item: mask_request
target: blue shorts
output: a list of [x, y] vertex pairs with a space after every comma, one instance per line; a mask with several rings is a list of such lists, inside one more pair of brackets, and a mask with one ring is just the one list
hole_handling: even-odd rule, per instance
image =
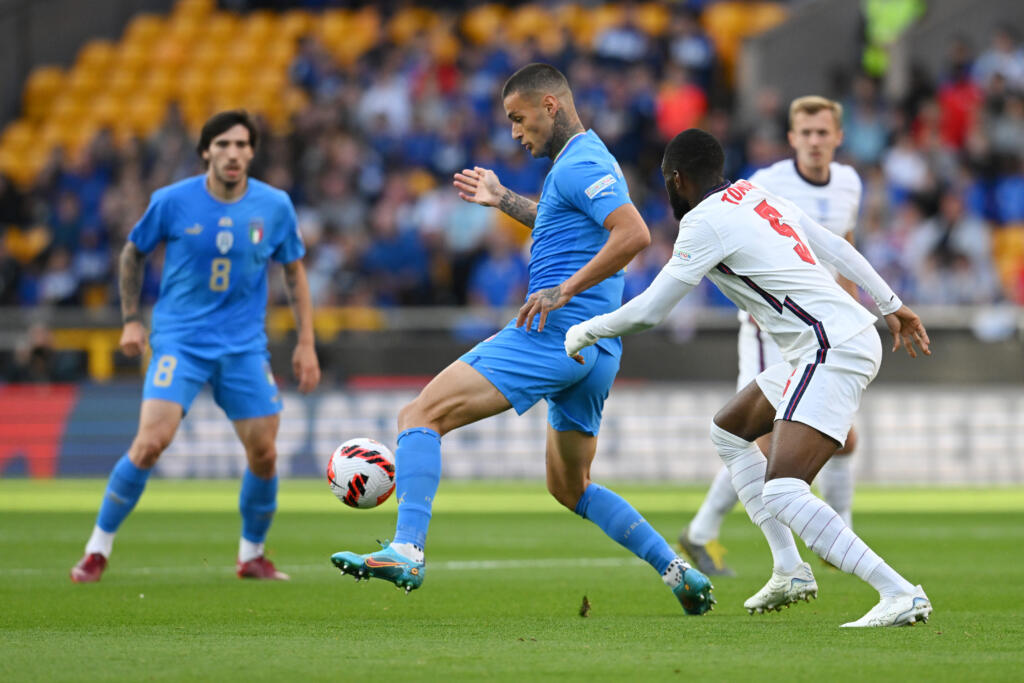
[[154, 348], [144, 384], [143, 399], [160, 399], [178, 403], [186, 413], [203, 384], [210, 383], [214, 399], [232, 421], [276, 414], [282, 410], [282, 403], [269, 365], [267, 352], [255, 352], [228, 354], [216, 359], [204, 358], [190, 353], [180, 346], [163, 345]]
[[592, 345], [581, 351], [585, 361], [582, 365], [567, 356], [564, 349], [564, 332], [550, 327], [540, 333], [515, 327], [514, 320], [497, 334], [478, 344], [460, 358], [483, 375], [507, 398], [518, 414], [523, 414], [540, 399], [546, 399], [549, 407], [548, 422], [557, 431], [579, 431], [594, 436], [599, 430], [604, 402], [619, 368], [620, 357]]

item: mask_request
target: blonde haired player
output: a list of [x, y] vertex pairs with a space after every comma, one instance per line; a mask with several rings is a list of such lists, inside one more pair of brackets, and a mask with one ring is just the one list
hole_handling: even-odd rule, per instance
[[[849, 243], [816, 223], [794, 204], [743, 179], [730, 184], [722, 179], [724, 155], [719, 141], [705, 131], [690, 129], [675, 137], [666, 150], [662, 168], [669, 199], [681, 226], [672, 257], [646, 291], [615, 311], [585, 320], [567, 330], [565, 353], [583, 363], [580, 351], [601, 339], [643, 331], [662, 321], [676, 304], [706, 276], [778, 343], [784, 360], [764, 370], [714, 416], [710, 436], [751, 519], [763, 531], [773, 556], [772, 577], [744, 606], [753, 615], [818, 595], [818, 588], [809, 563], [802, 562], [791, 532], [796, 532], [812, 550], [829, 563], [870, 583], [879, 593], [879, 603], [859, 619], [842, 625], [846, 627], [898, 626], [926, 620], [933, 609], [922, 588], [908, 582], [860, 539], [833, 508], [810, 492], [810, 483], [821, 467], [844, 442], [863, 392], [878, 372], [883, 352], [873, 315], [840, 288], [822, 262], [828, 262], [871, 294], [894, 338], [893, 351], [903, 345], [916, 358], [915, 344], [929, 354], [929, 341], [923, 324]], [[767, 459], [753, 440], [771, 432], [772, 440]]]
[[[836, 150], [842, 142], [842, 106], [834, 101], [815, 94], [794, 99], [790, 106], [788, 140], [796, 155], [755, 172], [750, 179], [751, 183], [793, 202], [818, 223], [853, 244], [862, 190], [861, 179], [852, 167], [834, 161]], [[678, 541], [684, 551], [701, 571], [710, 575], [733, 575], [723, 561], [724, 549], [717, 540], [724, 516], [739, 502], [727, 469], [723, 467], [715, 477], [696, 515], [680, 533]], [[853, 473], [852, 456], [857, 439], [852, 427], [846, 442], [823, 467], [817, 478], [817, 484], [826, 502], [841, 515], [847, 525], [852, 526]], [[766, 368], [783, 360], [777, 344], [760, 330], [748, 313], [741, 311], [738, 344], [738, 391]], [[842, 288], [857, 298], [856, 285], [825, 264]], [[767, 451], [771, 437], [767, 435], [757, 442], [763, 451]]]

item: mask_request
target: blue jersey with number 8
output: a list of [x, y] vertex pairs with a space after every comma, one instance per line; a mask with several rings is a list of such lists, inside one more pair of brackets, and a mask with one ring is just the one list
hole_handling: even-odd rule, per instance
[[166, 246], [159, 297], [153, 312], [151, 343], [154, 347], [166, 343], [185, 346], [197, 356], [213, 358], [228, 354], [266, 349], [265, 318], [267, 302], [267, 267], [271, 259], [286, 264], [302, 257], [305, 252], [293, 207], [286, 193], [250, 177], [245, 195], [230, 204], [216, 199], [207, 191], [204, 174], [162, 188], [153, 194], [148, 209], [127, 237], [142, 253], [149, 253], [162, 241]]

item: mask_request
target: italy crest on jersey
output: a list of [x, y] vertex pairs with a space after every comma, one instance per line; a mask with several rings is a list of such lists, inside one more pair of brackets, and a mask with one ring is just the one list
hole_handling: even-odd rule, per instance
[[249, 227], [249, 233], [251, 241], [254, 245], [258, 244], [262, 241], [264, 233], [264, 226], [261, 218], [254, 218], [250, 220]]
[[225, 254], [230, 250], [233, 245], [234, 235], [230, 230], [220, 230], [216, 236], [216, 246], [221, 254]]

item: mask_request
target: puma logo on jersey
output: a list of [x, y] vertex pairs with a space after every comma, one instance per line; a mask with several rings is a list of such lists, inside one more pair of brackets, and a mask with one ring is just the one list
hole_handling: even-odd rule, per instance
[[184, 230], [185, 233], [191, 235], [196, 235], [200, 234], [203, 228], [200, 224], [197, 223], [189, 227]]
[[594, 199], [601, 192], [618, 181], [611, 174], [607, 174], [586, 188], [585, 193], [590, 199]]

